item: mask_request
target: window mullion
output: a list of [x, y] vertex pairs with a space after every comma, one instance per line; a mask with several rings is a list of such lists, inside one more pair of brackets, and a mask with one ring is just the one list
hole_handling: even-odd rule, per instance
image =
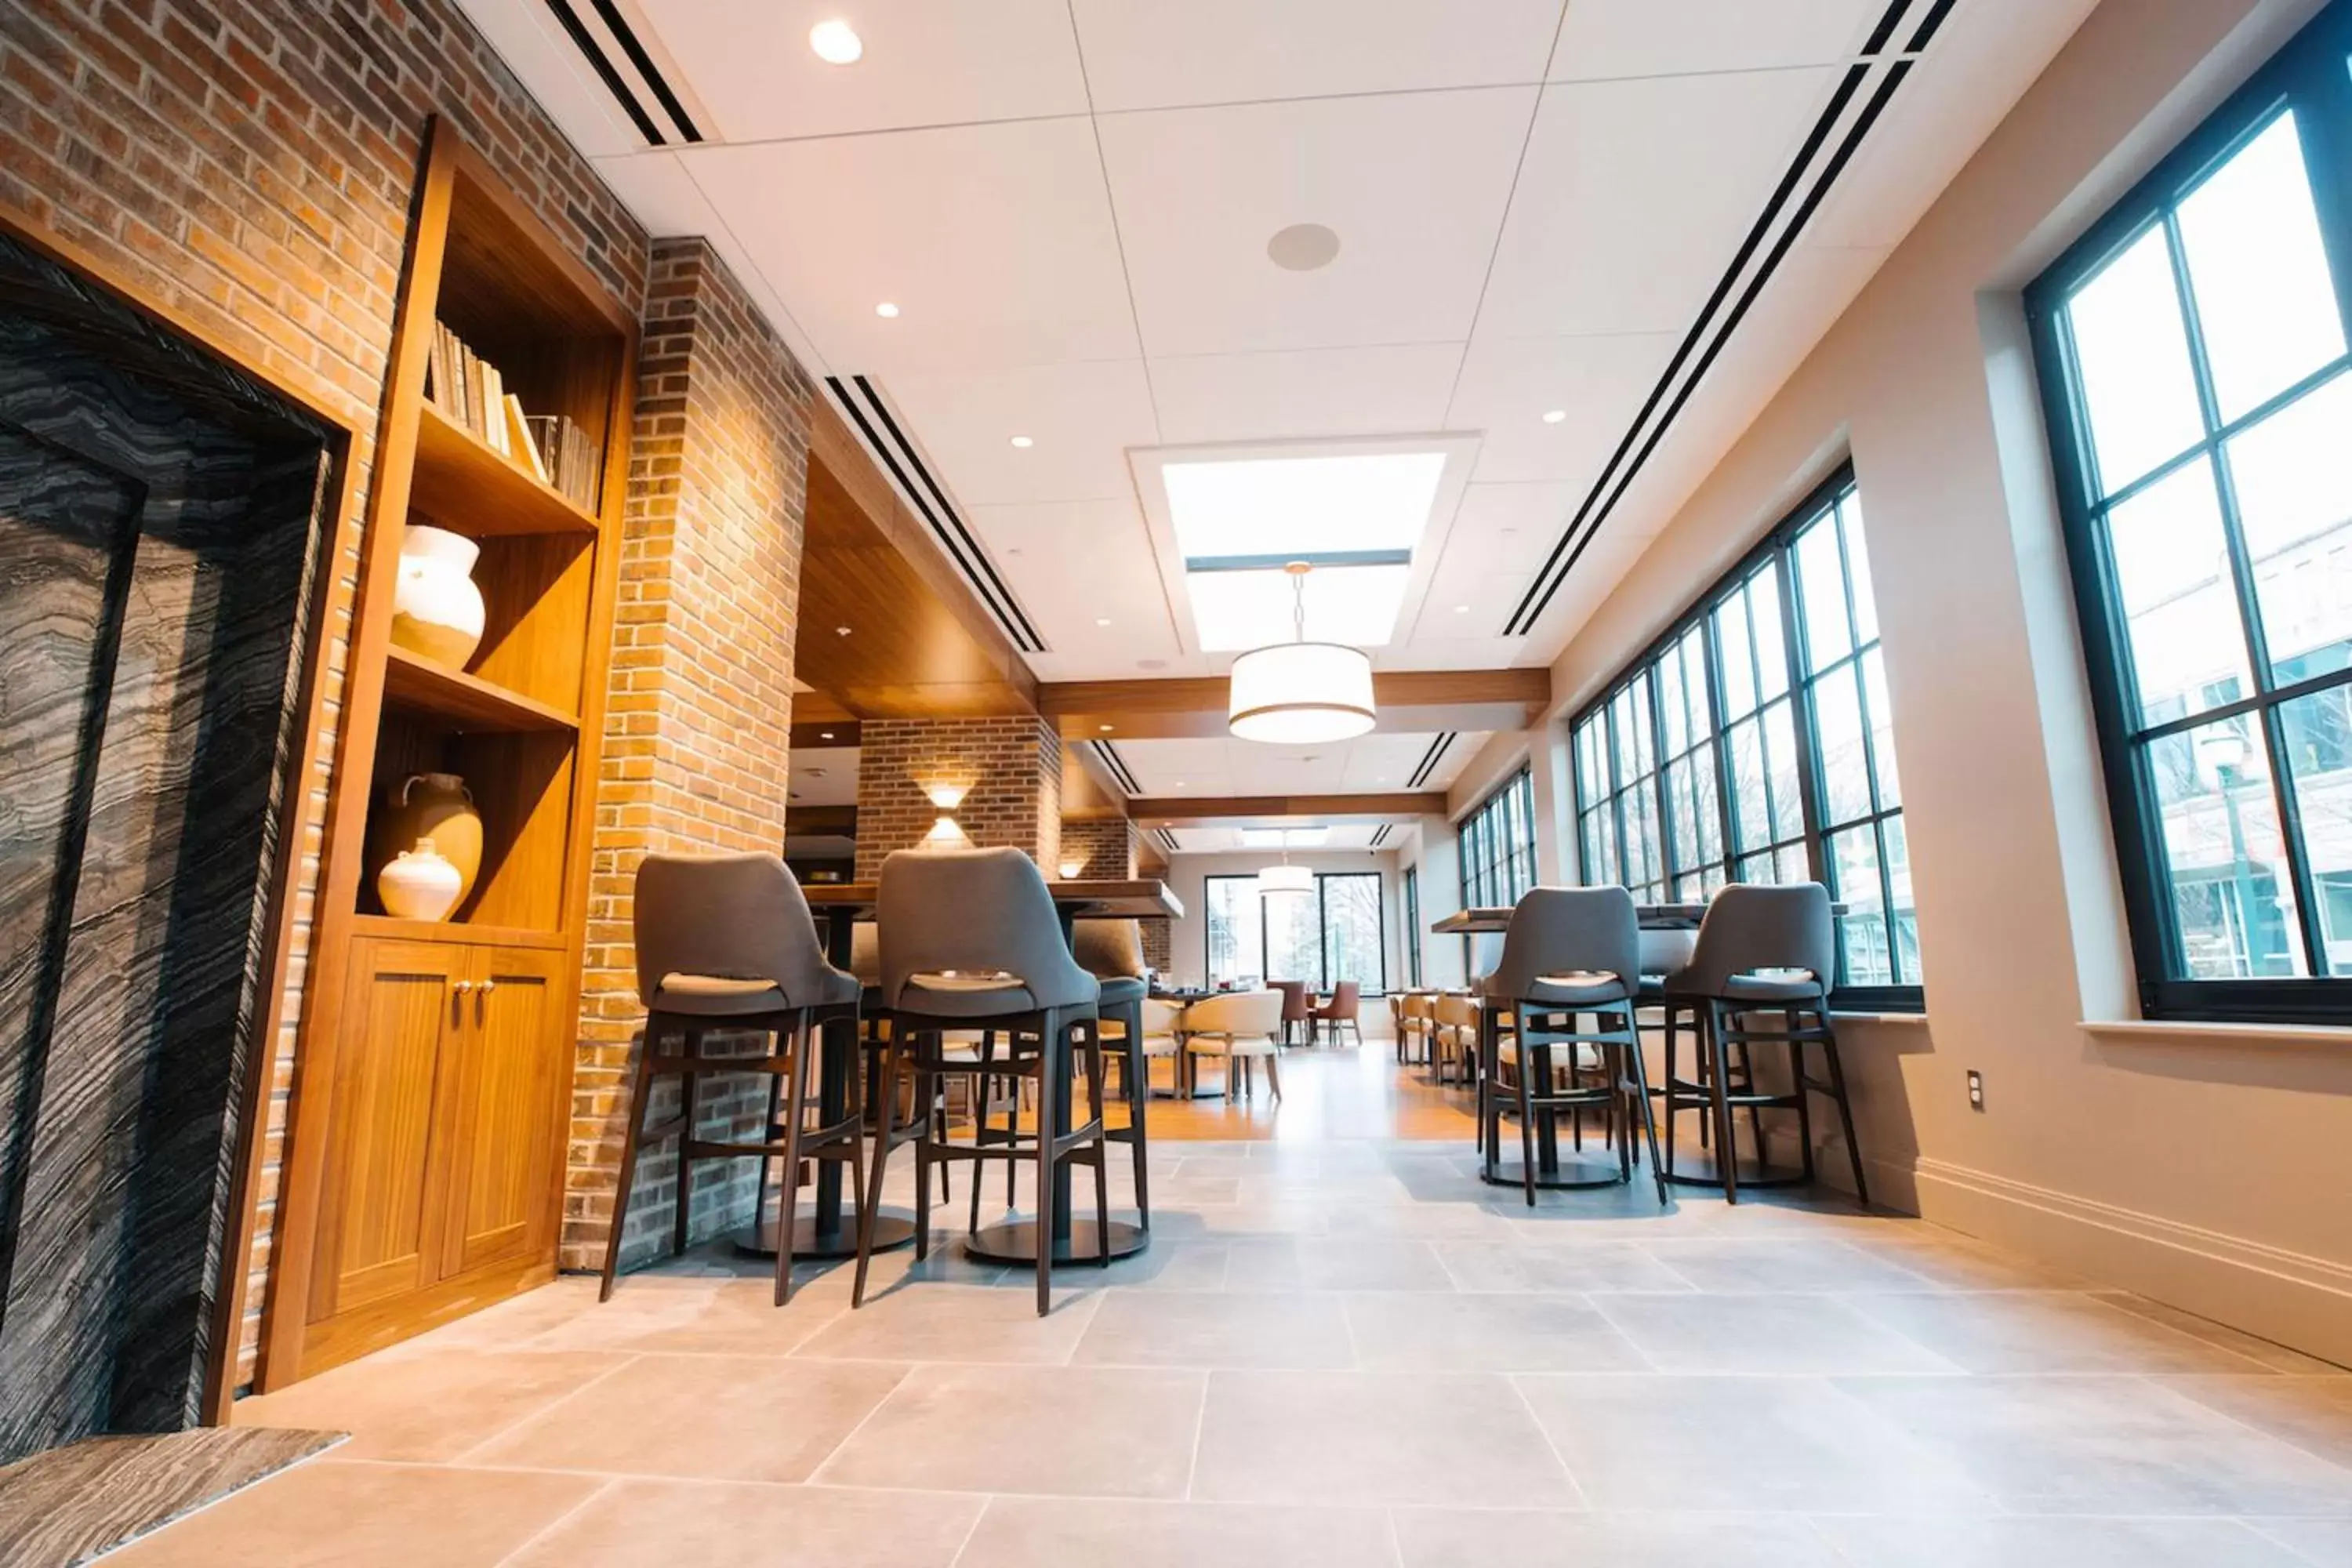
[[1731, 778], [1731, 745], [1724, 709], [1718, 645], [1715, 630], [1715, 618], [1712, 605], [1701, 617], [1703, 672], [1707, 692], [1708, 716], [1714, 742], [1716, 795], [1719, 826], [1724, 882], [1735, 881], [1739, 848], [1736, 841]]
[[1812, 879], [1828, 885], [1828, 857], [1823, 826], [1825, 806], [1814, 744], [1814, 722], [1811, 690], [1803, 669], [1807, 639], [1796, 583], [1797, 561], [1792, 532], [1780, 552], [1779, 586], [1781, 599], [1783, 655], [1790, 672], [1790, 695], [1804, 842]]

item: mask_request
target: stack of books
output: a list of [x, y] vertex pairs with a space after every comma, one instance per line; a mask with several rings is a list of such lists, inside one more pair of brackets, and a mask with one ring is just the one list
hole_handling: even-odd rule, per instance
[[444, 323], [436, 321], [427, 372], [426, 396], [494, 450], [520, 465], [585, 510], [596, 510], [601, 462], [600, 447], [568, 416], [529, 416], [519, 396], [507, 391], [500, 370], [481, 357]]

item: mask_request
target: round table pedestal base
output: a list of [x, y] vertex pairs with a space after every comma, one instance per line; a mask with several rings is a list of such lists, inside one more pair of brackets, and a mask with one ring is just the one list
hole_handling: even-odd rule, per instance
[[[797, 1215], [793, 1233], [793, 1257], [807, 1260], [836, 1260], [855, 1258], [857, 1245], [855, 1215], [845, 1215], [837, 1230], [820, 1234], [813, 1215]], [[912, 1215], [904, 1210], [886, 1209], [875, 1216], [874, 1252], [880, 1253], [912, 1244], [914, 1234]], [[772, 1218], [737, 1233], [732, 1239], [736, 1251], [745, 1256], [772, 1258], [776, 1252], [776, 1222]]]
[[[1664, 1173], [1669, 1184], [1685, 1187], [1721, 1189], [1722, 1182], [1719, 1169], [1711, 1151], [1694, 1152], [1686, 1149], [1677, 1151], [1675, 1163]], [[1738, 1185], [1740, 1190], [1769, 1190], [1805, 1185], [1810, 1182], [1803, 1171], [1780, 1168], [1759, 1168], [1743, 1161], [1738, 1170]]]
[[[978, 1261], [1034, 1267], [1036, 1259], [1040, 1225], [1033, 1219], [1011, 1221], [987, 1226], [964, 1239], [967, 1256]], [[1073, 1219], [1068, 1240], [1054, 1245], [1053, 1266], [1080, 1267], [1099, 1261], [1097, 1222], [1087, 1219]], [[1108, 1223], [1110, 1258], [1115, 1260], [1141, 1253], [1149, 1245], [1149, 1236], [1136, 1225], [1115, 1220]]]
[[[1555, 1170], [1547, 1173], [1538, 1166], [1535, 1184], [1539, 1191], [1579, 1191], [1624, 1184], [1626, 1181], [1613, 1154], [1605, 1160], [1563, 1153]], [[1479, 1179], [1490, 1185], [1524, 1191], [1520, 1160], [1498, 1161], [1496, 1170], [1490, 1173], [1482, 1168]], [[1645, 1173], [1637, 1166], [1634, 1175], [1638, 1177]]]

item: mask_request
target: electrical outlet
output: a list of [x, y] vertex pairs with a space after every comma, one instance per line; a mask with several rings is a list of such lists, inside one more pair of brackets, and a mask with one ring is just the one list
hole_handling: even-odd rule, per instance
[[1982, 1074], [1978, 1069], [1968, 1069], [1966, 1076], [1968, 1094], [1970, 1109], [1980, 1113], [1985, 1110], [1985, 1099]]

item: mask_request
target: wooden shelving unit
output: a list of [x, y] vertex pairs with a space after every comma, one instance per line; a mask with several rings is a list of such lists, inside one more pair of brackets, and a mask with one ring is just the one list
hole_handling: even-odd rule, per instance
[[[259, 1386], [275, 1388], [552, 1278], [560, 1218], [593, 805], [635, 376], [635, 322], [444, 121], [431, 129], [395, 333], [328, 822]], [[390, 918], [373, 892], [376, 865], [394, 848], [370, 827], [390, 788], [425, 771], [461, 775], [483, 819], [484, 854], [476, 887], [446, 922]], [[599, 448], [601, 491], [593, 508], [576, 503], [436, 405], [425, 391], [436, 321], [496, 366], [530, 414], [568, 417]], [[457, 531], [481, 546], [473, 578], [486, 600], [486, 635], [465, 669], [448, 668], [390, 642], [403, 528], [412, 521]]]

